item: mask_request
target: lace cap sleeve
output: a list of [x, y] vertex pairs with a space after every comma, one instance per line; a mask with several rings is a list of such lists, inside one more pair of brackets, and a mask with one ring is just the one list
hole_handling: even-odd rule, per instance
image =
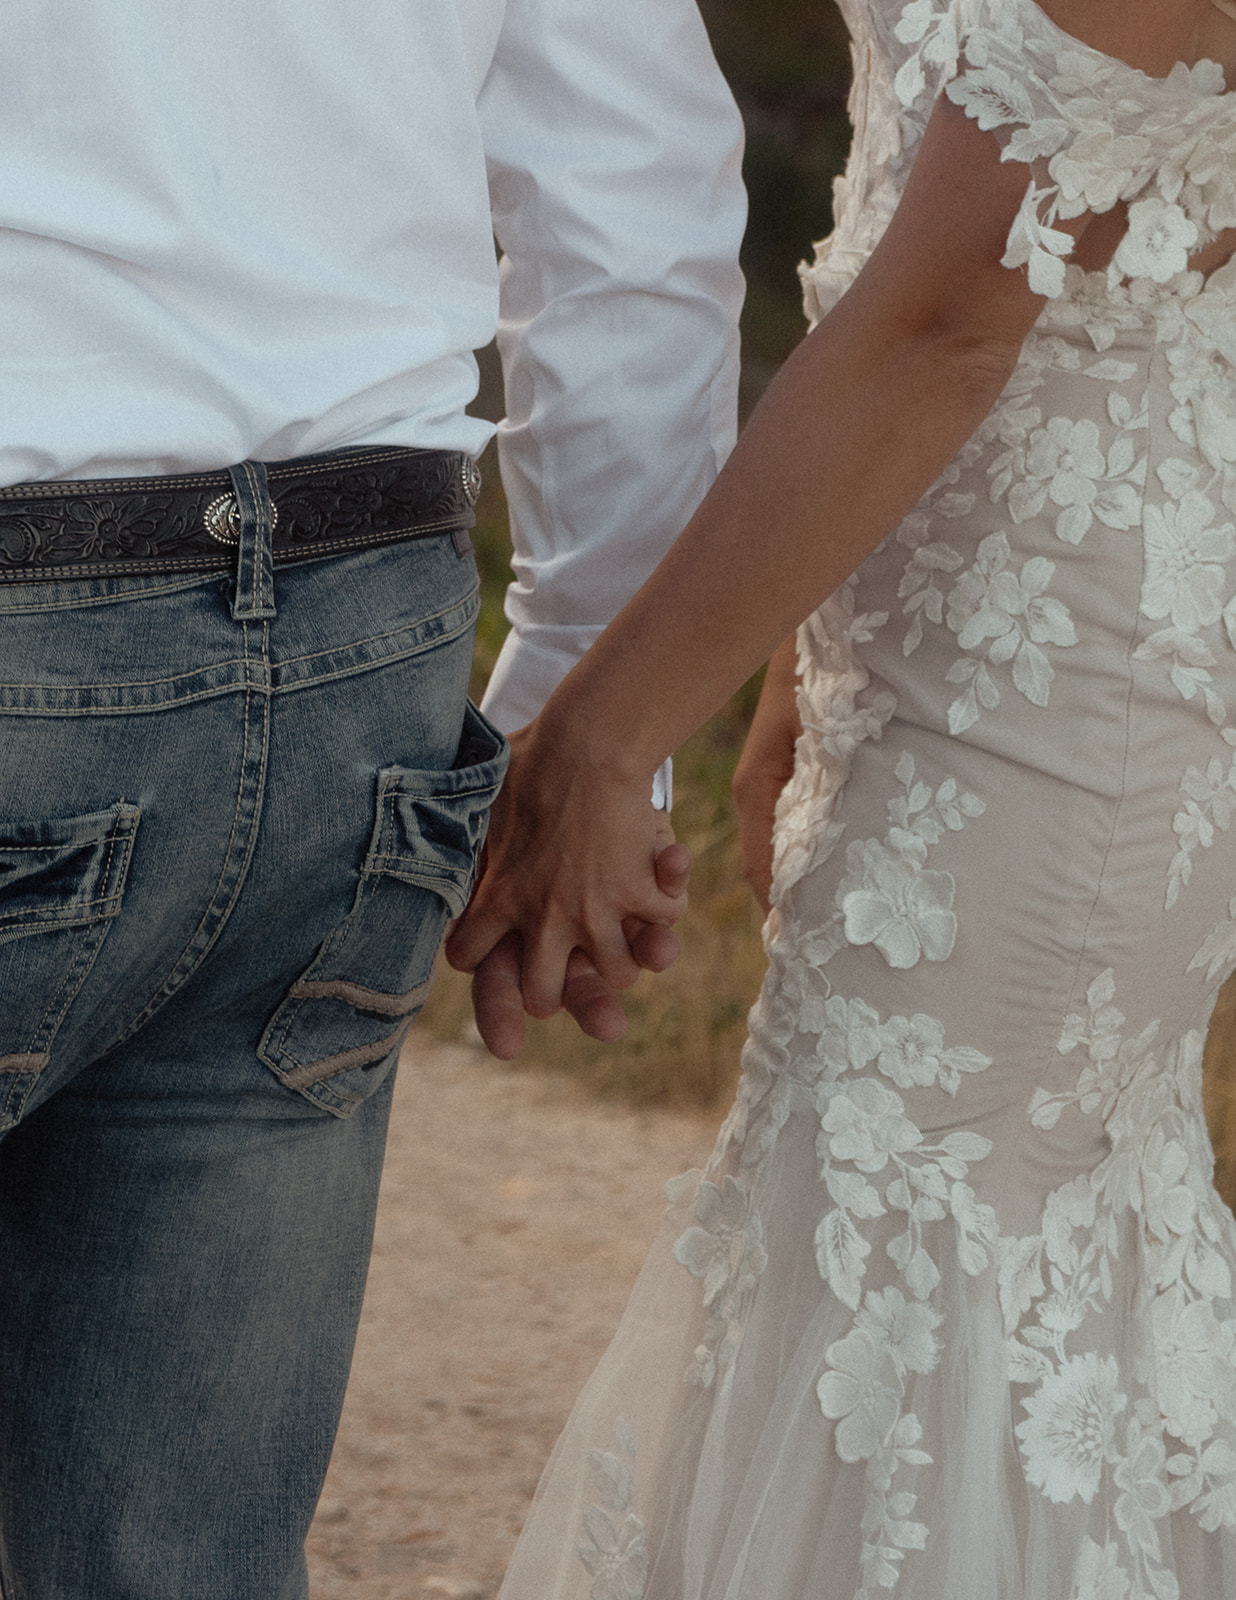
[[1032, 175], [1009, 238], [1004, 266], [1028, 268], [1030, 287], [1049, 298], [1062, 294], [1072, 237], [1055, 224], [1089, 211], [1103, 213], [1122, 201], [1129, 204], [1129, 225], [1109, 270], [1114, 281], [1148, 279], [1164, 284], [1184, 269], [1195, 248], [1236, 223], [1236, 95], [1226, 95], [1222, 70], [1212, 62], [1176, 66], [1167, 78], [1155, 79], [1084, 44], [1056, 25], [1032, 0], [913, 0], [893, 6], [894, 36], [904, 54], [895, 81], [896, 96], [907, 111], [925, 113], [941, 92], [1002, 141], [1002, 160], [1026, 163]]

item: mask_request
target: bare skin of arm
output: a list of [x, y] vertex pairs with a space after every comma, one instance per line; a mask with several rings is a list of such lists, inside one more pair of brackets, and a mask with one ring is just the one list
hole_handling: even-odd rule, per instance
[[765, 914], [770, 908], [773, 860], [772, 834], [776, 802], [793, 771], [796, 740], [802, 731], [796, 702], [796, 644], [792, 637], [781, 644], [769, 660], [762, 690], [734, 775], [732, 789], [737, 817], [743, 875]]
[[[738, 824], [743, 873], [763, 911], [770, 909], [773, 851], [771, 833], [776, 802], [793, 769], [795, 744], [801, 730], [796, 701], [795, 646], [790, 639], [771, 658], [754, 718], [733, 778], [733, 795]], [[1236, 81], [1236, 23], [1210, 5], [1201, 7], [1189, 44], [1182, 44], [1183, 31], [1142, 45], [1145, 53], [1131, 63], [1156, 76], [1169, 71], [1177, 50], [1189, 61], [1207, 57], [1227, 67], [1229, 82]], [[1121, 205], [1095, 219], [1077, 243], [1072, 259], [1087, 272], [1106, 268], [1127, 227], [1127, 208]], [[1236, 244], [1236, 233], [1228, 232], [1197, 253], [1190, 266], [1206, 274], [1227, 260]], [[1100, 28], [1111, 44], [1127, 32], [1125, 5], [1121, 0], [1120, 15], [1094, 16], [1095, 32], [1089, 41], [1103, 48]], [[1066, 7], [1048, 2], [1044, 7], [1062, 27], [1070, 27]], [[1113, 20], [1120, 25], [1120, 33], [1112, 31]]]
[[[519, 988], [526, 1011], [544, 1017], [560, 1008], [573, 950], [583, 951], [606, 987], [627, 988], [640, 971], [622, 926], [670, 924], [681, 914], [683, 896], [664, 892], [653, 868], [657, 845], [646, 797], [654, 771], [859, 564], [915, 504], [997, 401], [1042, 304], [1021, 275], [999, 265], [1028, 178], [1023, 166], [1001, 163], [995, 143], [945, 99], [934, 112], [901, 203], [883, 240], [849, 292], [785, 363], [763, 398], [722, 474], [662, 564], [555, 693], [536, 722], [514, 736], [511, 775], [492, 817], [488, 872], [446, 949], [452, 964], [470, 971], [513, 929], [519, 930]], [[1055, 0], [1061, 24], [1149, 71], [1166, 71], [1188, 43], [1194, 6], [1164, 7], [1161, 0]]]

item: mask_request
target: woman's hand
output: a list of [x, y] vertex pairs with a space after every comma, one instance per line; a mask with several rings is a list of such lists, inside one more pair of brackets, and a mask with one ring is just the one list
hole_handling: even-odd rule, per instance
[[794, 770], [795, 746], [801, 730], [796, 693], [796, 643], [792, 636], [780, 646], [769, 661], [760, 698], [733, 778], [732, 789], [737, 814], [743, 874], [765, 914], [770, 908], [773, 854], [772, 836], [776, 802]]
[[684, 912], [691, 853], [674, 840], [667, 815], [650, 806], [651, 780], [604, 770], [592, 762], [566, 730], [549, 731], [545, 716], [511, 737], [511, 768], [491, 814], [483, 876], [470, 905], [447, 939], [446, 956], [455, 968], [474, 973], [474, 1010], [487, 1047], [504, 1059], [517, 1055], [523, 1041], [523, 1013], [547, 1018], [565, 1005], [586, 1032], [607, 1040], [620, 1036], [626, 1023], [615, 993], [630, 986], [641, 970], [663, 970], [677, 957], [677, 939], [669, 930]]

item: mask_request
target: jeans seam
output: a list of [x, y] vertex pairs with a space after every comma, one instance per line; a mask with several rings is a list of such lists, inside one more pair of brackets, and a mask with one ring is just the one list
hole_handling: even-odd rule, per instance
[[[250, 683], [244, 695], [244, 727], [236, 800], [229, 835], [215, 887], [196, 928], [164, 979], [134, 1019], [106, 1045], [107, 1052], [131, 1038], [183, 985], [205, 960], [225, 927], [247, 877], [262, 813], [269, 746], [270, 692], [265, 686], [260, 695]], [[243, 860], [234, 862], [247, 791], [250, 787], [251, 751], [255, 720], [253, 709], [255, 698], [261, 705], [262, 736], [252, 781], [251, 812], [243, 845]], [[268, 660], [269, 623], [260, 623], [263, 661]], [[243, 624], [246, 667], [250, 659], [250, 624]], [[227, 904], [219, 905], [224, 896]]]
[[29, 1051], [39, 1053], [47, 1051], [73, 1001], [97, 959], [103, 940], [111, 928], [113, 919], [99, 919], [87, 927], [84, 937], [79, 940], [77, 950], [30, 1041]]
[[[346, 945], [347, 936], [362, 910], [372, 896], [372, 891], [362, 877], [347, 915], [329, 933], [310, 962], [297, 977], [292, 986], [305, 981], [306, 975], [322, 963], [329, 960], [340, 947]], [[278, 1028], [270, 1036], [268, 1048], [273, 1055], [284, 1056], [288, 1037], [300, 1012], [309, 1001], [302, 997], [293, 997], [290, 988], [276, 1014], [279, 1018]], [[280, 1077], [284, 1078], [284, 1073], [276, 1069]]]
[[[17, 603], [16, 595], [6, 594], [6, 590], [18, 591], [38, 585], [23, 583], [6, 583], [0, 576], [0, 616], [11, 615], [20, 616], [78, 610], [151, 599], [197, 587], [204, 587], [227, 576], [225, 572], [167, 574], [167, 581], [156, 587], [137, 587], [117, 591], [46, 600], [25, 604]], [[108, 578], [84, 577], [80, 580], [44, 580], [44, 586], [59, 582], [106, 583]], [[140, 574], [118, 580], [135, 584], [144, 582]]]
[[[239, 667], [242, 673], [180, 696], [142, 701], [128, 700], [111, 705], [90, 705], [52, 706], [33, 698], [30, 704], [6, 704], [4, 690], [37, 689], [38, 685], [0, 685], [0, 710], [7, 716], [31, 716], [71, 718], [146, 715], [186, 706], [235, 692], [242, 684], [250, 688], [247, 656], [239, 656], [207, 668], [146, 680], [140, 685], [78, 685], [78, 693], [105, 688], [160, 687]], [[458, 608], [467, 612], [446, 630], [428, 639], [420, 636], [407, 648], [285, 683], [277, 681], [288, 663], [273, 664], [265, 689], [272, 695], [282, 695], [370, 671], [379, 670], [451, 643], [471, 628], [477, 608], [470, 595], [459, 607], [447, 607], [428, 620], [432, 622]], [[394, 630], [390, 633], [371, 636], [346, 647], [354, 651], [404, 630]], [[313, 657], [294, 658], [302, 662]]]
[[[454, 612], [467, 611], [459, 620], [445, 623], [452, 629], [450, 633], [435, 634], [432, 639], [426, 641], [426, 646], [431, 647], [455, 638], [462, 631], [470, 626], [479, 607], [479, 590], [475, 583], [463, 597], [418, 620], [413, 624], [408, 624], [360, 639], [343, 648], [357, 648], [394, 638], [412, 629], [425, 634], [433, 625], [452, 618]], [[290, 656], [277, 663], [281, 670], [336, 653], [339, 647], [333, 647], [327, 650], [309, 652], [296, 656]]]

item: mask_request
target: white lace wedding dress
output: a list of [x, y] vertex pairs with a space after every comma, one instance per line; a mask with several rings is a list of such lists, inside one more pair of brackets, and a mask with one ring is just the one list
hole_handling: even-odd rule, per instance
[[[854, 154], [837, 194], [837, 232], [804, 275], [809, 309], [821, 315], [846, 288], [891, 215], [935, 98], [944, 91], [1027, 168], [1027, 194], [1006, 257], [1050, 297], [1002, 400], [929, 494], [800, 634], [804, 739], [780, 812], [768, 977], [754, 1014], [741, 1088], [708, 1170], [673, 1183], [667, 1223], [612, 1347], [581, 1399], [543, 1481], [501, 1600], [1060, 1600], [1219, 1600], [1236, 1592], [1236, 1224], [1216, 1195], [1200, 1097], [1203, 1034], [1216, 989], [1236, 958], [1236, 265], [1203, 279], [1186, 261], [1236, 220], [1236, 99], [1211, 63], [1154, 80], [1077, 42], [1025, 0], [840, 0], [855, 41]], [[1082, 274], [1056, 221], [1129, 201], [1127, 230], [1109, 272]]]

